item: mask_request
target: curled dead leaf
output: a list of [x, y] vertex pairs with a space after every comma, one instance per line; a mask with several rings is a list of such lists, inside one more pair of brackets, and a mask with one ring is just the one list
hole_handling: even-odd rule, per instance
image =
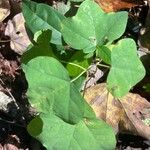
[[101, 7], [105, 12], [111, 12], [116, 11], [127, 8], [131, 8], [141, 4], [144, 2], [141, 0], [95, 0]]
[[5, 31], [5, 35], [9, 36], [11, 40], [11, 47], [15, 52], [19, 54], [23, 54], [23, 53], [26, 49], [30, 43], [30, 41], [26, 32], [25, 26], [24, 25], [25, 21], [23, 17], [22, 13], [20, 13], [16, 15], [12, 20], [12, 21], [10, 20], [8, 21], [7, 26]]
[[150, 140], [150, 126], [146, 125], [143, 120], [148, 119], [150, 119], [150, 103], [145, 99], [140, 96], [141, 95], [130, 93], [128, 94], [122, 98], [120, 100], [113, 97], [108, 91], [106, 87], [106, 84], [98, 84], [86, 90], [85, 94], [85, 98], [86, 100], [93, 109], [99, 119], [103, 119], [105, 121], [113, 127], [116, 133], [124, 133], [124, 132], [128, 133], [137, 134], [141, 136]]

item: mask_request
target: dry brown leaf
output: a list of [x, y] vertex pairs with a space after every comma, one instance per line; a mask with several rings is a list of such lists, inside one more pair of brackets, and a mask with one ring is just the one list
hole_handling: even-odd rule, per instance
[[146, 119], [150, 119], [150, 103], [139, 95], [130, 93], [125, 96], [119, 100], [114, 98], [111, 94], [107, 91], [106, 84], [98, 84], [86, 90], [85, 94], [85, 98], [90, 105], [93, 109], [96, 114], [97, 117], [102, 119], [112, 126], [114, 129], [116, 133], [121, 133], [125, 132], [139, 135], [150, 140], [150, 126], [146, 125], [143, 121]]
[[92, 64], [90, 67], [89, 71], [88, 72], [88, 76], [84, 83], [83, 82], [82, 90], [86, 89], [96, 84], [96, 83], [104, 74], [104, 72], [98, 68], [96, 64]]
[[5, 35], [9, 36], [11, 40], [11, 47], [15, 52], [19, 54], [23, 54], [23, 53], [26, 49], [30, 43], [30, 41], [26, 32], [24, 24], [25, 21], [24, 20], [22, 13], [20, 13], [16, 15], [12, 20], [12, 21], [10, 20], [8, 21], [7, 26], [5, 31]]
[[0, 143], [0, 150], [4, 149], [3, 148], [3, 147]]
[[4, 93], [1, 91], [0, 92], [0, 109], [1, 113], [3, 110], [3, 112], [8, 113], [9, 111], [8, 104], [9, 106], [9, 104], [14, 102], [12, 98], [8, 96]]
[[19, 74], [19, 73], [18, 70], [19, 72], [19, 67], [17, 62], [14, 60], [9, 60], [9, 61], [6, 59], [0, 54], [0, 76], [6, 76], [4, 75], [15, 78], [15, 76]]
[[127, 8], [131, 8], [141, 4], [144, 2], [141, 0], [95, 0], [101, 7], [105, 12], [111, 12], [116, 11]]
[[2, 22], [10, 13], [10, 7], [9, 0], [0, 0], [0, 22]]
[[15, 135], [9, 135], [6, 141], [5, 142], [4, 147], [3, 145], [3, 150], [19, 150], [20, 148], [19, 149], [20, 145], [20, 139]]

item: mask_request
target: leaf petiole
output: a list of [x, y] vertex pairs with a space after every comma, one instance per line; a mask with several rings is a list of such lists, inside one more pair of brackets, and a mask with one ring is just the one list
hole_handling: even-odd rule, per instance
[[98, 63], [97, 66], [106, 68], [110, 68], [110, 66]]
[[87, 70], [83, 70], [85, 71], [81, 72], [78, 76], [71, 80], [71, 82], [73, 82], [83, 75], [85, 73], [86, 73]]
[[67, 62], [62, 60], [60, 60], [60, 62], [74, 66], [75, 66], [83, 70], [83, 71], [87, 71], [87, 69], [77, 64], [71, 62]]

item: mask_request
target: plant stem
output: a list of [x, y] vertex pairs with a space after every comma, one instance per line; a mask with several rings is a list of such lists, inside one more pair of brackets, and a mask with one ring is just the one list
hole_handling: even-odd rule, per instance
[[110, 66], [102, 64], [98, 64], [96, 65], [102, 67], [106, 68], [110, 68]]
[[[18, 104], [17, 104], [15, 99], [11, 92], [6, 88], [3, 87], [7, 92], [11, 98], [12, 100], [16, 105], [18, 109], [19, 109], [19, 108]], [[5, 84], [1, 78], [0, 81], [2, 84], [2, 85], [6, 85]]]
[[75, 66], [85, 71], [87, 70], [87, 69], [77, 64], [71, 62], [67, 62], [62, 60], [59, 61], [66, 64], [69, 64], [73, 66]]
[[138, 50], [147, 54], [150, 54], [150, 51], [143, 49]]
[[0, 43], [6, 43], [12, 41], [10, 40], [0, 40]]
[[87, 70], [83, 70], [85, 71], [81, 72], [78, 76], [71, 80], [71, 82], [73, 82], [83, 75]]

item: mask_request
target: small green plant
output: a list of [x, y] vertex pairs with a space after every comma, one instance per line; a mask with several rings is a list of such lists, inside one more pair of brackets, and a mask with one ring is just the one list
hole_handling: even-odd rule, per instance
[[101, 61], [105, 63], [110, 70], [107, 79], [107, 87], [114, 97], [119, 98], [127, 94], [131, 88], [143, 78], [145, 74], [145, 70], [140, 60], [137, 55], [136, 45], [134, 41], [128, 38], [115, 41], [122, 36], [125, 30], [127, 22], [128, 14], [127, 12], [106, 13], [92, 0], [86, 0], [82, 2], [75, 16], [68, 18], [58, 12], [48, 5], [36, 3], [28, 0], [23, 0], [23, 12], [27, 26], [34, 35], [34, 42], [22, 56], [22, 66], [26, 76], [29, 85], [27, 94], [30, 104], [40, 113], [28, 124], [28, 132], [37, 139], [49, 150], [91, 150], [111, 150], [115, 149], [115, 135], [111, 127], [101, 120], [97, 119], [93, 111], [81, 95], [77, 87], [77, 81], [84, 79], [84, 77], [92, 62], [92, 58], [95, 56], [98, 61], [100, 66], [106, 66], [101, 64]]
[[150, 126], [150, 119], [144, 119], [146, 120], [141, 120], [148, 126]]

